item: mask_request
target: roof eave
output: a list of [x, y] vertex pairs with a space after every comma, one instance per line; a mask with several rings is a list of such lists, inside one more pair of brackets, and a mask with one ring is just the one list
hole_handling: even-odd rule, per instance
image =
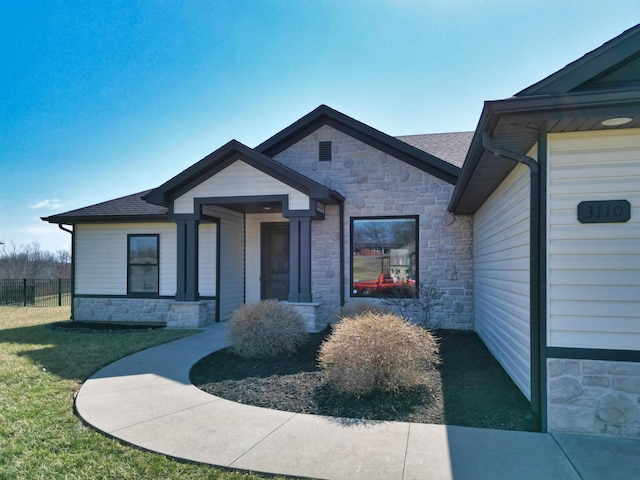
[[[520, 115], [540, 119], [549, 118], [560, 115], [570, 115], [585, 114], [589, 111], [594, 110], [601, 112], [611, 111], [612, 116], [631, 111], [640, 112], [640, 90], [611, 90], [600, 92], [588, 92], [558, 95], [549, 95], [530, 97], [513, 97], [509, 99], [485, 102], [478, 124], [460, 175], [448, 207], [449, 211], [458, 214], [470, 214], [475, 213], [481, 204], [470, 208], [461, 209], [460, 205], [475, 172], [484, 155], [484, 148], [482, 144], [482, 136], [486, 133], [492, 133], [501, 117], [509, 115]], [[539, 133], [547, 133], [543, 129]]]
[[71, 225], [83, 223], [126, 223], [145, 222], [168, 221], [168, 214], [161, 214], [153, 215], [149, 214], [147, 215], [84, 215], [75, 216], [55, 215], [47, 217], [41, 217], [41, 220], [54, 224], [58, 224]]

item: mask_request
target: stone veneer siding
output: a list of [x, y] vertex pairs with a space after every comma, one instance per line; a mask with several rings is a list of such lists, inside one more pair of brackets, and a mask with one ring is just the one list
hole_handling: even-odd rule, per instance
[[599, 434], [640, 439], [640, 363], [608, 361], [550, 359], [547, 361], [548, 385], [548, 427], [549, 431], [589, 434]]
[[326, 323], [317, 323], [318, 318], [317, 311], [320, 305], [317, 303], [307, 303], [287, 302], [283, 302], [291, 307], [300, 314], [304, 321], [306, 326], [307, 332], [314, 333], [322, 331], [326, 327]]
[[[273, 158], [285, 165], [342, 194], [346, 199], [344, 204], [345, 302], [356, 300], [350, 296], [350, 223], [352, 217], [402, 216], [419, 215], [419, 280], [425, 283], [435, 278], [444, 295], [441, 303], [434, 312], [434, 321], [445, 328], [472, 329], [473, 299], [472, 216], [455, 216], [446, 211], [454, 186], [328, 126], [324, 126]], [[339, 307], [340, 298], [339, 229], [339, 207], [327, 206], [324, 220], [312, 222], [312, 290], [313, 302], [321, 303], [318, 312], [318, 322], [328, 322]], [[332, 141], [332, 162], [318, 162], [318, 141]]]
[[[157, 324], [167, 325], [172, 304], [176, 303], [174, 299], [111, 298], [99, 297], [74, 297], [74, 320], [79, 321], [108, 322]], [[200, 301], [207, 308], [206, 323], [211, 323], [215, 321], [215, 300]]]

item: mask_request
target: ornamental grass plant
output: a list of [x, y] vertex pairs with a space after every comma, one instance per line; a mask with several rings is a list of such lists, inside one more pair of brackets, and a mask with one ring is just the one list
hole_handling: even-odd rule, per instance
[[440, 360], [438, 353], [438, 343], [429, 331], [394, 314], [366, 312], [359, 315], [344, 318], [335, 325], [331, 334], [321, 346], [318, 359], [320, 367], [324, 372], [327, 382], [338, 391], [348, 395], [364, 395], [377, 390], [389, 391], [423, 385], [427, 382], [427, 373], [435, 368]]
[[346, 304], [339, 309], [335, 317], [339, 320], [348, 317], [352, 318], [361, 314], [370, 313], [378, 315], [381, 315], [393, 313], [391, 309], [384, 305], [377, 303], [369, 302], [361, 300], [357, 300], [357, 301]]
[[304, 320], [300, 314], [289, 305], [273, 300], [267, 300], [244, 305], [234, 312], [228, 328], [228, 338], [231, 343], [231, 350], [242, 358], [252, 358], [271, 359], [289, 355], [295, 352], [307, 342], [308, 336]]

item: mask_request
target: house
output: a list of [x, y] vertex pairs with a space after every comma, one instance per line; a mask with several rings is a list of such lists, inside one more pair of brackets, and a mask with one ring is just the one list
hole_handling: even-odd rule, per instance
[[538, 412], [543, 430], [640, 437], [640, 59], [640, 24], [548, 77], [505, 100], [486, 102], [475, 132], [392, 137], [328, 107], [322, 105], [253, 149], [233, 140], [155, 189], [46, 218], [48, 222], [73, 226], [74, 292], [72, 318], [79, 320], [157, 323], [190, 328], [225, 319], [241, 304], [263, 298], [285, 300], [304, 314], [309, 330], [321, 330], [341, 305], [361, 298], [385, 296], [399, 287], [409, 294], [433, 278], [445, 295], [434, 315], [444, 328], [474, 329]]
[[[378, 297], [379, 291], [356, 291], [357, 282], [377, 280], [381, 274], [402, 276], [405, 283], [437, 278], [445, 294], [440, 311], [441, 322], [450, 328], [472, 328], [472, 253], [470, 216], [455, 216], [446, 210], [461, 168], [409, 144], [421, 141], [452, 152], [451, 162], [462, 164], [472, 133], [410, 137], [403, 141], [385, 134], [328, 107], [322, 105], [254, 149], [233, 140], [157, 188], [47, 218], [49, 222], [73, 225], [74, 291], [73, 318], [77, 320], [158, 323], [176, 327], [199, 327], [212, 321], [227, 320], [241, 304], [270, 297], [289, 302], [302, 312], [311, 331], [322, 330], [342, 304], [354, 298]], [[382, 248], [376, 256], [356, 255], [362, 241]]]

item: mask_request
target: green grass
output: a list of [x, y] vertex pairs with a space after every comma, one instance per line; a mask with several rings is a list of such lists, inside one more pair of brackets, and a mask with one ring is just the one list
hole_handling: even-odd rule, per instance
[[208, 466], [180, 462], [124, 445], [99, 433], [84, 425], [73, 413], [73, 399], [82, 382], [101, 367], [131, 353], [187, 335], [193, 332], [169, 330], [119, 331], [89, 333], [50, 328], [48, 324], [69, 318], [69, 307], [0, 307], [0, 479], [200, 479], [245, 480], [262, 478], [253, 475], [230, 472]]

